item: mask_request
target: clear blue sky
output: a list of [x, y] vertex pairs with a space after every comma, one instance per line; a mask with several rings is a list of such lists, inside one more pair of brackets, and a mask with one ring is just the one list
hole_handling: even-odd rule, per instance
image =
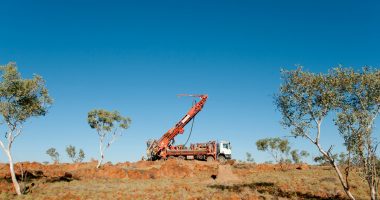
[[[187, 98], [176, 98], [177, 93], [209, 93], [209, 100], [201, 113], [197, 117], [191, 142], [200, 142], [216, 139], [230, 140], [233, 147], [233, 157], [243, 159], [246, 152], [251, 152], [258, 163], [270, 159], [267, 154], [258, 152], [254, 144], [256, 140], [266, 137], [290, 135], [279, 125], [280, 117], [273, 104], [273, 94], [277, 92], [281, 81], [279, 72], [281, 68], [292, 69], [297, 63], [314, 72], [326, 72], [328, 68], [339, 64], [356, 67], [367, 65], [380, 67], [380, 3], [375, 1], [266, 1], [103, 1], [0, 1], [0, 63], [5, 64], [10, 61], [16, 61], [24, 77], [30, 77], [34, 72], [46, 78], [47, 85], [55, 102], [47, 116], [29, 121], [22, 135], [15, 143], [13, 154], [17, 161], [46, 161], [50, 159], [44, 152], [50, 147], [58, 148], [64, 161], [68, 161], [64, 148], [70, 144], [85, 150], [88, 159], [98, 157], [98, 139], [96, 133], [88, 127], [86, 120], [88, 111], [95, 108], [117, 110], [133, 119], [132, 126], [106, 153], [106, 159], [114, 162], [133, 161], [140, 159], [145, 152], [145, 141], [150, 138], [159, 138], [185, 114], [193, 101]], [[322, 138], [325, 146], [341, 143], [332, 123], [326, 123]], [[313, 147], [301, 138], [290, 142], [297, 148], [307, 150], [317, 155]], [[184, 142], [188, 134], [189, 126], [186, 133], [177, 139], [178, 143]], [[0, 162], [6, 162], [4, 154], [0, 152]]]

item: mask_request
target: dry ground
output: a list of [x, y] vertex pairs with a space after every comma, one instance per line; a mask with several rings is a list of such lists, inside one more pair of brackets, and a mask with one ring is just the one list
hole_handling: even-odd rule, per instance
[[[8, 166], [0, 163], [0, 199], [346, 199], [334, 171], [327, 167], [288, 165], [285, 170], [276, 165], [261, 165], [238, 163], [230, 163], [223, 165], [212, 163], [193, 161], [171, 160], [163, 162], [149, 162], [143, 161], [135, 163], [122, 163], [115, 165], [106, 165], [101, 169], [95, 169], [97, 163], [46, 165], [38, 163], [20, 163], [16, 164], [17, 173], [27, 194], [21, 197], [15, 197], [8, 171]], [[352, 176], [353, 187], [352, 192], [359, 199], [368, 199], [366, 184], [356, 175]]]

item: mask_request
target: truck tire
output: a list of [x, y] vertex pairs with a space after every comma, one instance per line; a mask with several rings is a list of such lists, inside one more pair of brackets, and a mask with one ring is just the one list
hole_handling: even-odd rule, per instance
[[176, 158], [179, 160], [185, 160], [185, 157], [184, 156], [180, 156]]
[[219, 157], [218, 155], [218, 159], [220, 163], [224, 164], [226, 161], [226, 159], [224, 155], [220, 155]]
[[174, 156], [170, 156], [169, 155], [168, 160], [172, 160], [176, 158]]
[[213, 162], [215, 160], [213, 156], [208, 156], [207, 158], [207, 162]]

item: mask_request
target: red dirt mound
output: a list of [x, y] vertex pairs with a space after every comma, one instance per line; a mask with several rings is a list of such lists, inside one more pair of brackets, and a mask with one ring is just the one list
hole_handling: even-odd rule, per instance
[[155, 165], [161, 161], [155, 161], [157, 162], [151, 161], [137, 161], [139, 162], [134, 163], [131, 165], [129, 166], [136, 168], [142, 169], [143, 168], [149, 168], [153, 166], [154, 165]]
[[220, 184], [231, 184], [236, 183], [242, 181], [234, 174], [230, 165], [219, 165], [217, 179], [216, 177], [216, 182]]
[[210, 175], [216, 173], [217, 169], [217, 164], [211, 164], [203, 162], [176, 160], [168, 160], [164, 162], [146, 162], [142, 161], [137, 164], [144, 167], [140, 168], [134, 168], [127, 170], [128, 176], [131, 179], [145, 179], [166, 178], [164, 177], [171, 178], [187, 178], [197, 176], [204, 174], [209, 177]]
[[158, 169], [154, 168], [147, 170], [127, 170], [128, 178], [136, 180], [141, 179], [145, 180], [148, 179], [152, 179], [159, 178], [159, 174]]
[[128, 177], [127, 172], [126, 170], [116, 166], [111, 166], [107, 165], [99, 169], [97, 169], [94, 167], [90, 167], [82, 168], [72, 171], [73, 177], [77, 178], [78, 179], [94, 179], [101, 178], [105, 179], [110, 178], [126, 178]]
[[164, 162], [159, 171], [160, 176], [163, 177], [183, 178], [188, 177], [193, 177], [194, 175], [194, 173], [186, 163], [185, 162], [187, 161], [177, 160], [169, 160], [165, 162]]
[[[121, 167], [110, 165], [105, 165], [100, 169], [96, 169], [96, 163], [88, 163], [66, 164], [61, 164], [45, 165], [38, 163], [16, 163], [15, 166], [15, 172], [17, 177], [21, 177], [23, 173], [23, 175], [30, 175], [26, 178], [43, 178], [56, 180], [66, 176], [71, 173], [74, 179], [78, 179], [111, 178], [127, 178], [128, 176], [126, 170]], [[6, 179], [10, 179], [10, 173], [7, 165], [0, 165], [0, 177]], [[38, 174], [38, 177], [35, 175]]]
[[[184, 163], [186, 161], [174, 160], [168, 160], [168, 161], [157, 163], [141, 161], [136, 164], [135, 166], [140, 166], [140, 168], [136, 169], [132, 169], [128, 170], [128, 177], [132, 179], [151, 179], [165, 177], [174, 178], [178, 178], [191, 177], [194, 175], [192, 170], [191, 170], [189, 166]], [[147, 169], [143, 169], [153, 165], [154, 164], [163, 164], [158, 168], [156, 168], [152, 167]]]
[[127, 168], [133, 165], [131, 164], [133, 163], [127, 162], [123, 162], [125, 163], [118, 163], [114, 166]]

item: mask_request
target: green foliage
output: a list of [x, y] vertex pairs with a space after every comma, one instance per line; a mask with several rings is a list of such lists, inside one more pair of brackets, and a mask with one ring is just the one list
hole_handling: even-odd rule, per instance
[[333, 72], [337, 82], [336, 86], [339, 91], [340, 97], [340, 104], [337, 110], [338, 111], [338, 115], [335, 121], [339, 131], [345, 142], [345, 145], [347, 149], [346, 161], [345, 162], [348, 166], [353, 163], [357, 165], [361, 171], [364, 179], [367, 181], [370, 187], [372, 199], [377, 199], [377, 189], [380, 181], [378, 177], [379, 169], [376, 152], [378, 144], [375, 137], [374, 138], [373, 130], [376, 119], [380, 112], [380, 70], [365, 67], [360, 71], [356, 71], [352, 69], [348, 69], [336, 68]]
[[367, 143], [372, 143], [372, 139], [371, 136], [375, 120], [379, 113], [380, 109], [380, 71], [368, 68], [364, 68], [361, 72], [357, 72], [352, 69], [343, 69], [339, 68], [334, 70], [334, 73], [337, 78], [337, 86], [341, 94], [340, 99], [341, 99], [340, 103], [338, 116], [335, 122], [341, 135], [344, 138], [346, 146], [351, 153], [359, 154]]
[[0, 70], [2, 73], [0, 85], [0, 112], [2, 116], [4, 121], [12, 126], [17, 126], [21, 124], [31, 117], [38, 116], [44, 116], [47, 112], [48, 106], [51, 105], [52, 101], [45, 86], [45, 82], [41, 76], [36, 75], [31, 79], [22, 79], [20, 74], [17, 70], [15, 63], [9, 63], [8, 65], [0, 67]]
[[321, 165], [325, 165], [328, 164], [328, 160], [327, 162], [324, 156], [317, 156], [313, 158], [313, 161]]
[[332, 154], [331, 157], [331, 159], [324, 156], [323, 155], [314, 157], [313, 160], [316, 163], [323, 166], [326, 166], [331, 164], [331, 160], [336, 161], [340, 162], [339, 159], [339, 155], [337, 154]]
[[338, 159], [337, 157], [339, 165], [342, 166], [348, 164], [349, 158], [348, 158], [346, 153], [342, 152], [338, 155]]
[[85, 156], [85, 154], [83, 150], [81, 149], [80, 148], [79, 154], [77, 160], [77, 162], [82, 162], [84, 160]]
[[254, 161], [254, 160], [251, 153], [247, 152], [246, 153], [246, 161], [249, 162], [253, 163]]
[[111, 144], [115, 141], [117, 137], [122, 135], [123, 131], [127, 129], [130, 126], [131, 120], [129, 117], [124, 117], [120, 115], [117, 111], [112, 112], [104, 110], [93, 110], [88, 113], [88, 123], [91, 128], [96, 130], [99, 136], [100, 142], [100, 157], [97, 168], [99, 168], [104, 158], [104, 153], [105, 149], [109, 148]]
[[[316, 146], [323, 157], [322, 157], [316, 161], [323, 161], [329, 163], [335, 170], [346, 193], [351, 199], [355, 199], [350, 192], [349, 178], [344, 178], [334, 158], [333, 150], [332, 146], [326, 151], [320, 143], [321, 133], [321, 126], [323, 121], [329, 113], [336, 111], [342, 104], [343, 95], [342, 94], [342, 90], [344, 82], [340, 80], [337, 71], [332, 70], [327, 74], [316, 74], [304, 71], [300, 66], [297, 70], [289, 71], [282, 71], [283, 84], [281, 86], [275, 102], [282, 115], [282, 124], [286, 127], [290, 128], [292, 134], [296, 137], [300, 136], [306, 138]], [[346, 176], [349, 176], [349, 171], [346, 171]], [[316, 132], [310, 132], [314, 129]], [[344, 78], [341, 80], [348, 80]]]
[[66, 151], [70, 159], [74, 162], [75, 160], [76, 154], [76, 150], [74, 146], [70, 145], [66, 147]]
[[301, 161], [300, 157], [298, 153], [298, 150], [292, 150], [290, 154], [291, 154], [293, 162], [296, 163], [300, 163]]
[[310, 154], [306, 151], [302, 150], [304, 151], [298, 152], [298, 150], [293, 150], [290, 152], [293, 162], [297, 164], [298, 163], [302, 163], [302, 159], [307, 158]]
[[[335, 122], [347, 148], [348, 157], [355, 156], [351, 159], [361, 160], [362, 163], [367, 162], [375, 163], [376, 158], [374, 139], [372, 135], [375, 120], [379, 113], [380, 109], [380, 71], [376, 69], [364, 68], [360, 71], [356, 71], [350, 68], [337, 68], [330, 70], [328, 74], [316, 74], [303, 71], [301, 67], [293, 71], [282, 71], [284, 82], [276, 99], [276, 103], [283, 116], [283, 124], [292, 129], [292, 135], [306, 137], [321, 148], [319, 141], [321, 132], [320, 127], [323, 120], [329, 112], [334, 111], [337, 115]], [[314, 139], [310, 130], [314, 128], [318, 129]], [[336, 155], [331, 152], [331, 148], [326, 153], [332, 158]], [[329, 159], [331, 161], [337, 159]]]
[[286, 160], [286, 156], [289, 154], [290, 148], [288, 140], [284, 139], [276, 138], [266, 138], [264, 139], [259, 140], [256, 142], [256, 146], [259, 151], [265, 151], [270, 153], [277, 163], [280, 163], [285, 161]]
[[115, 128], [127, 129], [129, 126], [131, 122], [130, 118], [121, 116], [118, 111], [111, 112], [104, 110], [93, 110], [88, 113], [88, 124], [89, 124], [91, 128], [96, 129], [98, 133], [103, 134], [110, 132]]
[[[283, 117], [282, 124], [287, 127], [291, 128], [292, 134], [295, 136], [300, 136], [310, 138], [309, 132], [308, 130], [312, 128], [318, 128], [323, 118], [325, 118], [329, 112], [333, 110], [337, 104], [337, 97], [336, 90], [333, 89], [334, 80], [330, 77], [322, 74], [315, 74], [303, 71], [301, 66], [297, 70], [291, 71], [287, 71], [283, 70], [282, 73], [283, 84], [281, 86], [279, 94], [276, 97], [276, 104]], [[316, 140], [319, 140], [318, 135]]]
[[7, 130], [5, 133], [5, 140], [0, 140], [0, 145], [4, 152], [7, 156], [9, 161], [10, 171], [13, 184], [18, 195], [21, 195], [21, 190], [16, 178], [11, 151], [12, 145], [14, 141], [21, 133], [24, 124], [29, 118], [34, 117], [43, 116], [47, 113], [48, 107], [52, 104], [52, 100], [49, 95], [42, 77], [35, 74], [32, 79], [23, 79], [18, 71], [15, 63], [9, 63], [5, 66], [0, 66], [1, 77], [0, 86], [0, 112], [1, 118], [0, 124], [5, 125]]
[[297, 151], [298, 150], [295, 150], [291, 151], [291, 153], [292, 159], [294, 163], [300, 163], [301, 161], [300, 157]]
[[50, 156], [54, 163], [59, 163], [59, 154], [56, 150], [55, 148], [50, 148], [46, 151], [46, 155], [47, 154]]
[[300, 156], [306, 158], [310, 156], [310, 153], [304, 150], [303, 149], [300, 153]]
[[74, 146], [70, 145], [66, 147], [66, 151], [70, 159], [75, 163], [81, 163], [85, 157], [85, 154], [83, 150], [81, 148], [78, 155], [77, 157], [77, 155], [76, 148]]

